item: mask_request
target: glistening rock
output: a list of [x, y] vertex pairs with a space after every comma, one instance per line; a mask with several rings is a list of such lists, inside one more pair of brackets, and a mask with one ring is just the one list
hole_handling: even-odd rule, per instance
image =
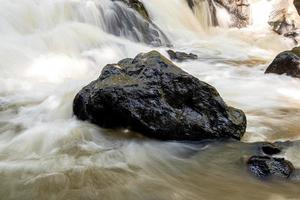
[[276, 56], [276, 57], [273, 61], [268, 67], [265, 72], [266, 73], [271, 73], [280, 74], [278, 75], [286, 74], [286, 75], [298, 78], [300, 78], [300, 47], [297, 47], [292, 50], [283, 52]]
[[292, 163], [288, 161], [283, 158], [276, 158], [268, 156], [253, 156], [248, 160], [247, 165], [248, 163], [248, 169], [256, 176], [260, 178], [276, 177], [283, 178], [289, 178], [290, 176], [294, 170]]
[[85, 87], [75, 96], [73, 108], [74, 113], [80, 120], [86, 120], [105, 128], [118, 128], [125, 127], [141, 133], [149, 137], [164, 140], [197, 140], [208, 139], [231, 138], [240, 139], [244, 134], [246, 127], [246, 117], [242, 110], [227, 106], [215, 88], [206, 83], [199, 80], [176, 66], [169, 60], [156, 51], [151, 52], [137, 55], [134, 59], [126, 59], [122, 60], [117, 64], [110, 64], [104, 67], [99, 78]]

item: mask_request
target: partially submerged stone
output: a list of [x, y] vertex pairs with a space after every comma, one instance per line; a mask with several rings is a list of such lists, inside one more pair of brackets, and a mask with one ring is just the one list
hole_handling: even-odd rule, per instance
[[272, 143], [266, 143], [261, 146], [261, 150], [264, 154], [268, 155], [272, 155], [279, 154], [281, 152], [281, 148], [278, 146]]
[[292, 173], [294, 170], [292, 163], [288, 161], [283, 158], [276, 158], [268, 156], [252, 156], [247, 162], [248, 168], [251, 173], [260, 178], [268, 178], [272, 177], [283, 178], [289, 178]]
[[198, 56], [192, 53], [188, 53], [190, 54], [183, 52], [178, 52], [178, 51], [176, 52], [172, 50], [168, 50], [167, 52], [172, 60], [178, 61], [181, 62], [187, 60], [193, 60], [198, 59]]
[[206, 83], [199, 80], [176, 66], [169, 60], [156, 51], [138, 55], [133, 59], [126, 59], [122, 60], [117, 64], [112, 64], [105, 66], [99, 78], [82, 89], [75, 97], [73, 109], [75, 115], [82, 120], [86, 120], [105, 128], [128, 128], [141, 133], [149, 137], [164, 140], [195, 140], [210, 139], [231, 138], [240, 139], [243, 135], [246, 129], [246, 117], [242, 110], [227, 106], [215, 88]]
[[281, 75], [285, 74], [286, 75], [298, 78], [300, 78], [300, 53], [299, 47], [297, 47], [290, 51], [287, 51], [283, 52], [276, 56], [276, 57], [273, 61], [268, 67], [265, 72], [266, 73], [273, 73]]

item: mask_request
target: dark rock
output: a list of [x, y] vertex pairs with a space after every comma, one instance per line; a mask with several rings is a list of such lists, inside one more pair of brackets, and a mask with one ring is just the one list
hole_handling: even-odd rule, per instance
[[297, 36], [298, 38], [299, 34], [297, 31], [290, 31], [292, 32], [288, 32], [284, 34], [284, 38], [285, 37], [289, 38], [293, 40], [295, 45], [298, 45], [298, 42], [296, 38]]
[[300, 13], [300, 0], [294, 0], [294, 5], [296, 8], [299, 15]]
[[290, 38], [294, 38], [300, 35], [299, 34], [299, 33], [295, 31], [290, 31], [292, 32], [288, 32], [284, 34], [284, 36]]
[[271, 73], [280, 74], [278, 75], [286, 74], [286, 75], [298, 78], [300, 78], [300, 69], [299, 62], [300, 64], [300, 59], [298, 51], [299, 48], [296, 48], [291, 51], [286, 51], [279, 54], [269, 66], [266, 71], [265, 73]]
[[139, 13], [142, 17], [148, 21], [150, 21], [150, 18], [148, 12], [143, 4], [144, 3], [142, 3], [138, 0], [112, 0], [115, 1], [120, 1], [124, 3], [130, 7], [131, 8], [132, 8]]
[[194, 54], [190, 53], [188, 54], [184, 52], [176, 52], [172, 50], [168, 50], [167, 52], [172, 60], [182, 61], [189, 60], [189, 59], [192, 60], [198, 59], [198, 56]]
[[190, 8], [193, 9], [194, 5], [195, 7], [194, 0], [187, 0], [187, 2]]
[[281, 149], [277, 146], [274, 144], [270, 143], [266, 143], [262, 145], [261, 148], [262, 152], [267, 155], [272, 155], [279, 154], [281, 151]]
[[156, 51], [138, 55], [133, 59], [126, 59], [122, 60], [117, 64], [112, 64], [105, 66], [99, 78], [82, 89], [75, 97], [73, 107], [74, 114], [81, 120], [87, 120], [102, 127], [111, 128], [126, 127], [150, 137], [165, 140], [195, 140], [210, 139], [229, 138], [240, 139], [243, 135], [246, 129], [246, 119], [245, 115], [242, 111], [232, 107], [227, 106], [215, 88], [201, 81], [177, 67], [171, 61], [164, 57]]
[[117, 36], [122, 36], [135, 42], [141, 42], [155, 46], [171, 46], [171, 42], [168, 38], [158, 26], [151, 21], [147, 11], [141, 2], [137, 0], [112, 0], [113, 2], [110, 13], [111, 14], [103, 16], [103, 20], [105, 21], [106, 26], [105, 31], [106, 31]]
[[249, 171], [259, 178], [267, 178], [272, 177], [285, 178], [289, 178], [292, 173], [294, 170], [292, 163], [288, 161], [283, 158], [275, 158], [267, 156], [252, 156], [248, 161], [247, 163]]

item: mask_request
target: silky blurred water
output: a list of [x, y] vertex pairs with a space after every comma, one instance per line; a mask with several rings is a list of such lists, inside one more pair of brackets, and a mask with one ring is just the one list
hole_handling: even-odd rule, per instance
[[[88, 123], [77, 120], [72, 114], [72, 102], [75, 95], [82, 87], [97, 78], [105, 65], [155, 49], [165, 55], [168, 48], [146, 45], [143, 37], [136, 37], [138, 30], [129, 31], [110, 29], [111, 21], [118, 20], [116, 6], [123, 12], [133, 12], [138, 24], [144, 23], [142, 18], [122, 4], [104, 0], [0, 0], [0, 93], [0, 200], [31, 199], [142, 199], [146, 200], [171, 199], [221, 199], [268, 199], [273, 200], [300, 199], [298, 182], [262, 182], [250, 176], [244, 168], [241, 159], [243, 155], [241, 146], [229, 144], [190, 144], [152, 141], [126, 130], [104, 130]], [[285, 140], [299, 140], [300, 81], [286, 76], [267, 75], [263, 72], [278, 52], [294, 47], [294, 42], [276, 35], [265, 27], [252, 26], [241, 30], [224, 28], [209, 28], [199, 17], [194, 15], [183, 0], [143, 0], [153, 22], [168, 36], [176, 50], [192, 52], [199, 56], [199, 60], [180, 63], [175, 63], [181, 68], [216, 87], [226, 102], [245, 111], [248, 119], [248, 128], [243, 140], [247, 142]], [[297, 153], [299, 148], [295, 146], [287, 151], [285, 156], [298, 166], [300, 159]], [[265, 1], [261, 0], [257, 2], [264, 5]]]

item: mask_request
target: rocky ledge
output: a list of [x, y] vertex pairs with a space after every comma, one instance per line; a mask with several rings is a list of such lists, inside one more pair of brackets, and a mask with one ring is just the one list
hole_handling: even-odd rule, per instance
[[164, 140], [197, 140], [210, 139], [231, 138], [240, 139], [243, 135], [246, 129], [246, 117], [242, 110], [227, 106], [215, 88], [206, 83], [199, 80], [176, 66], [169, 60], [156, 51], [138, 55], [133, 59], [130, 58], [122, 60], [116, 64], [110, 64], [104, 67], [99, 78], [82, 89], [75, 97], [73, 107], [74, 114], [81, 120], [86, 120], [105, 128], [129, 128], [149, 137]]

